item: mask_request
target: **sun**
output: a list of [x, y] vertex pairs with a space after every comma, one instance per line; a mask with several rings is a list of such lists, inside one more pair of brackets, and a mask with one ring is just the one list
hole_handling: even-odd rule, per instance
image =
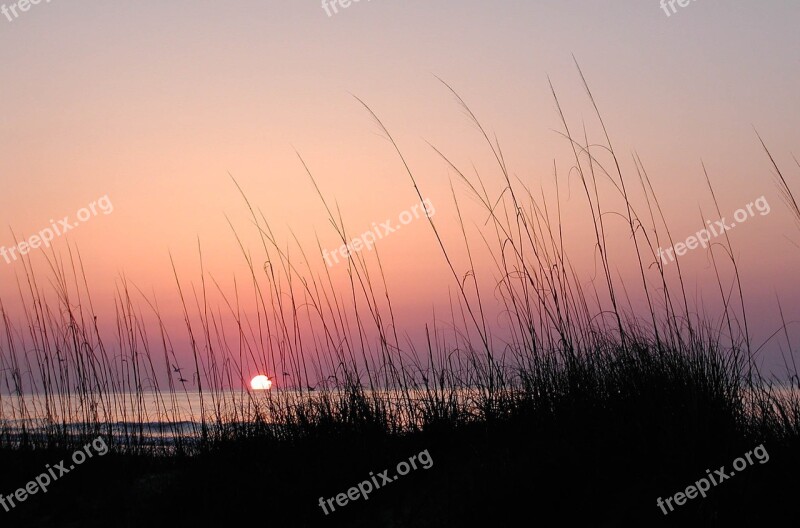
[[251, 388], [254, 390], [269, 390], [272, 385], [272, 381], [265, 375], [256, 375], [251, 381]]

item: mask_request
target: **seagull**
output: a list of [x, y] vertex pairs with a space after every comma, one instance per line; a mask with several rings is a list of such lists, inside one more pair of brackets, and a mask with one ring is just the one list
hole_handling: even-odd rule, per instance
[[185, 378], [180, 377], [178, 381], [184, 383], [188, 382], [190, 380], [183, 379]]
[[181, 372], [182, 368], [179, 368], [173, 364], [172, 366], [174, 371], [174, 372], [179, 373]]

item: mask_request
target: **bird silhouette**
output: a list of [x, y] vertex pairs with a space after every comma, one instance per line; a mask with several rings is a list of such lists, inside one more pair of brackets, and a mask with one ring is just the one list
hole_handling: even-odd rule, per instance
[[178, 381], [184, 383], [188, 382], [190, 380], [183, 379], [185, 378], [180, 377]]

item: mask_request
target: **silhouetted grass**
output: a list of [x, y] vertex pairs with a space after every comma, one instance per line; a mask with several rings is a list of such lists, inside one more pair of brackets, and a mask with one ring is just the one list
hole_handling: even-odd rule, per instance
[[[712, 320], [698, 316], [688, 302], [679, 261], [670, 277], [654, 251], [672, 237], [644, 165], [635, 157], [635, 178], [624, 175], [599, 113], [605, 144], [601, 147], [576, 140], [558, 103], [565, 139], [573, 147], [574, 163], [593, 224], [600, 280], [588, 292], [565, 255], [559, 203], [548, 204], [511, 176], [498, 143], [492, 141], [468, 106], [456, 96], [496, 159], [501, 191], [493, 195], [481, 176], [470, 177], [437, 150], [469, 194], [483, 205], [488, 224], [480, 239], [492, 252], [495, 270], [477, 270], [458, 196], [452, 193], [464, 237], [460, 242], [446, 240], [431, 217], [430, 229], [454, 280], [450, 329], [428, 328], [424, 344], [401, 344], [379, 253], [371, 264], [359, 253], [347, 260], [350, 290], [337, 290], [330, 272], [299, 267], [242, 191], [264, 254], [255, 258], [234, 229], [249, 271], [246, 282], [227, 292], [204, 270], [198, 284], [186, 285], [174, 262], [172, 266], [187, 328], [181, 337], [168, 332], [156, 299], [121, 279], [118, 289], [112, 341], [99, 328], [110, 316], [95, 312], [79, 252], [47, 255], [50, 289], [42, 284], [29, 259], [19, 282], [21, 321], [0, 300], [0, 365], [4, 387], [0, 439], [0, 493], [10, 493], [85, 442], [103, 434], [113, 453], [87, 464], [3, 517], [18, 526], [199, 526], [259, 520], [296, 526], [458, 526], [581, 523], [588, 526], [675, 524], [737, 525], [793, 518], [790, 505], [798, 459], [800, 405], [797, 369], [790, 369], [790, 386], [778, 389], [761, 376], [754, 361], [740, 279], [728, 237], [713, 262], [725, 311]], [[762, 442], [770, 453], [770, 463], [753, 468], [665, 518], [655, 506], [655, 498], [674, 493]], [[435, 460], [433, 469], [414, 472], [366, 501], [355, 502], [326, 517], [317, 506], [318, 497], [331, 497], [424, 448]], [[639, 270], [636, 283], [617, 280], [608, 247], [607, 202], [619, 203]], [[491, 301], [482, 296], [478, 281], [492, 273], [501, 279], [493, 286], [508, 324], [506, 342], [496, 338], [486, 316]], [[293, 389], [256, 395], [240, 385], [253, 368], [285, 380]], [[350, 239], [340, 212], [330, 205], [301, 159], [341, 241]], [[421, 187], [387, 128], [372, 114], [398, 154], [421, 201]], [[469, 261], [454, 262], [451, 244], [462, 243]], [[644, 298], [649, 312], [637, 314], [628, 295]], [[617, 196], [601, 197], [597, 179], [610, 182]], [[191, 350], [191, 366], [179, 365], [175, 349]], [[641, 187], [645, 203], [633, 204], [630, 187]], [[298, 247], [304, 263], [322, 262]], [[218, 307], [208, 302], [212, 290], [223, 300]], [[793, 205], [790, 189], [780, 174], [781, 188]]]

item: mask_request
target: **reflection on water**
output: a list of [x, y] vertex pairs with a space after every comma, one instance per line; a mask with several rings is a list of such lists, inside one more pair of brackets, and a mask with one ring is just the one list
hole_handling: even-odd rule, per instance
[[[93, 395], [67, 395], [56, 397], [37, 394], [28, 394], [21, 396], [0, 395], [0, 437], [4, 444], [18, 445], [24, 436], [34, 443], [45, 443], [52, 437], [106, 435], [117, 445], [131, 443], [156, 446], [171, 445], [180, 439], [197, 440], [203, 435], [203, 422], [214, 425], [207, 432], [218, 434], [245, 430], [254, 426], [276, 428], [275, 410], [284, 410], [296, 405], [319, 402], [324, 393], [317, 392], [285, 390], [255, 391], [242, 390], [238, 391], [203, 392], [193, 391], [170, 394], [152, 392]], [[408, 414], [408, 409], [422, 402], [427, 393], [423, 391], [366, 391], [366, 398], [376, 397], [398, 419], [398, 423], [407, 424], [414, 420]], [[472, 408], [478, 391], [470, 390], [449, 391], [446, 396]], [[338, 399], [337, 390], [328, 394]]]
[[[19, 445], [23, 438], [35, 444], [48, 444], [53, 438], [106, 436], [115, 445], [124, 449], [126, 445], [133, 447], [149, 446], [154, 449], [169, 449], [178, 442], [196, 442], [204, 435], [203, 423], [210, 425], [204, 433], [214, 436], [251, 431], [255, 428], [274, 430], [281, 427], [273, 414], [294, 406], [318, 403], [327, 393], [335, 402], [345, 393], [283, 390], [264, 391], [220, 391], [215, 393], [192, 391], [169, 394], [154, 392], [81, 395], [48, 396], [40, 394], [28, 394], [21, 396], [0, 395], [0, 445]], [[435, 394], [422, 390], [394, 391], [388, 390], [364, 391], [366, 398], [379, 400], [383, 408], [402, 426], [419, 423], [426, 401], [436, 398], [453, 403], [461, 412], [476, 414], [481, 391], [477, 389], [458, 389]], [[770, 392], [774, 404], [800, 399], [800, 392], [796, 389], [773, 387]]]

